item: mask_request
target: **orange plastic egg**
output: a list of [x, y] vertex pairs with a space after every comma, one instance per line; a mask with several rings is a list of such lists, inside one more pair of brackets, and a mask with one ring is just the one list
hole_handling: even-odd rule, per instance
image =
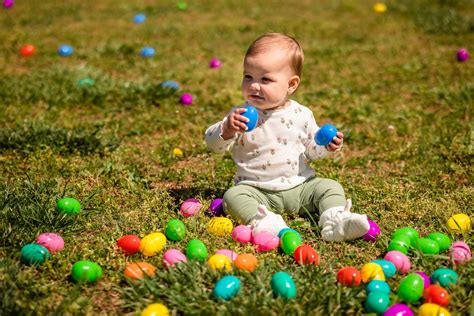
[[125, 269], [124, 274], [127, 278], [129, 278], [139, 280], [143, 279], [145, 277], [145, 273], [148, 277], [152, 277], [155, 276], [156, 267], [148, 263], [144, 262], [136, 262], [132, 263], [129, 263]]
[[241, 254], [237, 256], [238, 257], [234, 260], [234, 264], [238, 269], [243, 270], [250, 272], [254, 271], [258, 264], [258, 260], [254, 255], [249, 253], [244, 253], [246, 254]]

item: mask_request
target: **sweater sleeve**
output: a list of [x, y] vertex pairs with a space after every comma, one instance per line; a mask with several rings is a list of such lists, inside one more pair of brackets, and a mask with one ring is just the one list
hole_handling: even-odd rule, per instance
[[307, 157], [311, 160], [315, 160], [327, 157], [330, 153], [324, 146], [318, 145], [315, 141], [315, 136], [316, 132], [320, 129], [316, 122], [312, 113], [311, 112], [311, 117], [309, 120], [308, 129], [309, 133], [305, 143], [304, 144], [306, 148], [305, 153]]
[[237, 134], [232, 138], [225, 140], [222, 137], [222, 127], [225, 122], [227, 117], [222, 121], [218, 122], [207, 128], [205, 135], [205, 140], [208, 147], [211, 150], [218, 153], [223, 153], [228, 150], [232, 147], [237, 137]]

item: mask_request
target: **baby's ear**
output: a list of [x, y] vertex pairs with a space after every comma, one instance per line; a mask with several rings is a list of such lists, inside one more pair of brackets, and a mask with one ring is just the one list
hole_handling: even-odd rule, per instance
[[301, 80], [299, 76], [298, 75], [294, 75], [289, 79], [288, 88], [288, 95], [290, 95], [295, 92], [299, 85]]

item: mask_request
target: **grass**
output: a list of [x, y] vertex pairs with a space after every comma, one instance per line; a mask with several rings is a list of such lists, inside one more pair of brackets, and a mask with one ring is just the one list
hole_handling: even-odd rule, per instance
[[[449, 233], [453, 240], [464, 240], [473, 248], [472, 232], [453, 236], [444, 225], [453, 213], [473, 214], [473, 99], [474, 91], [472, 58], [463, 64], [455, 60], [456, 49], [466, 46], [472, 55], [474, 12], [470, 1], [387, 1], [388, 11], [384, 14], [374, 14], [371, 1], [281, 1], [191, 1], [187, 11], [179, 11], [174, 1], [70, 1], [66, 4], [25, 0], [0, 15], [0, 192], [0, 272], [1, 314], [137, 314], [150, 303], [162, 302], [175, 314], [245, 314], [334, 315], [363, 314], [364, 289], [337, 286], [335, 272], [348, 264], [358, 267], [384, 254], [393, 230], [406, 226], [416, 227], [422, 236], [435, 231]], [[359, 241], [335, 244], [322, 241], [314, 218], [285, 217], [321, 255], [319, 267], [299, 267], [282, 252], [259, 254], [260, 266], [254, 273], [232, 272], [243, 281], [240, 295], [228, 302], [217, 302], [212, 296], [213, 286], [222, 274], [210, 270], [205, 264], [191, 263], [167, 271], [161, 262], [161, 254], [147, 258], [138, 254], [127, 258], [116, 249], [116, 240], [127, 233], [141, 235], [163, 230], [168, 219], [182, 218], [187, 227], [187, 237], [181, 242], [168, 242], [166, 248], [184, 249], [189, 239], [200, 238], [208, 247], [209, 253], [224, 247], [241, 253], [255, 251], [249, 246], [238, 245], [229, 238], [217, 238], [206, 233], [207, 212], [185, 220], [178, 213], [180, 203], [191, 196], [201, 199], [205, 207], [232, 185], [235, 169], [231, 156], [209, 153], [203, 140], [204, 128], [223, 117], [231, 106], [241, 103], [240, 86], [242, 57], [250, 41], [266, 31], [282, 31], [298, 37], [306, 53], [302, 84], [294, 98], [312, 109], [319, 123], [334, 122], [345, 134], [345, 148], [336, 158], [312, 163], [320, 175], [340, 181], [358, 212], [366, 213], [379, 224], [384, 234], [375, 245]], [[454, 315], [474, 314], [474, 265], [453, 266], [446, 254], [427, 256], [411, 251], [413, 270], [430, 273], [440, 267], [453, 267], [460, 276], [458, 285], [449, 290], [451, 302], [448, 308]], [[20, 262], [20, 248], [48, 230], [63, 235], [66, 248], [36, 269]], [[95, 285], [73, 284], [69, 277], [72, 263], [84, 259], [96, 261], [104, 269], [104, 278]], [[270, 286], [271, 275], [279, 270], [291, 273], [298, 287], [298, 298], [290, 301], [274, 298]], [[122, 277], [126, 263], [143, 260], [158, 266], [156, 277], [134, 285]], [[80, 200], [84, 211], [73, 217], [56, 212], [56, 201], [66, 195]], [[38, 48], [35, 57], [23, 58], [16, 53], [24, 43], [32, 43]], [[69, 58], [58, 58], [56, 50], [60, 44], [74, 45], [75, 53]], [[195, 104], [185, 108], [178, 103], [180, 93], [193, 93]], [[155, 47], [156, 57], [145, 60], [137, 55], [143, 46]], [[161, 88], [161, 81], [176, 80], [182, 86], [177, 92]], [[142, 11], [149, 17], [145, 25], [132, 24], [132, 17]], [[219, 57], [224, 65], [219, 71], [207, 68], [211, 57]], [[388, 281], [392, 289], [391, 302], [398, 302], [395, 294], [401, 275]], [[92, 86], [77, 85], [84, 77], [95, 80]], [[174, 157], [173, 148], [182, 148], [184, 157]]]

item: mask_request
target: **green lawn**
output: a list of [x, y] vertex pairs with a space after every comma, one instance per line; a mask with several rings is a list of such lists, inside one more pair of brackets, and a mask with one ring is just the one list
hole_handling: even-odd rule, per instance
[[[301, 1], [190, 0], [186, 11], [179, 11], [175, 1], [72, 0], [68, 1], [18, 0], [13, 8], [0, 10], [0, 315], [41, 314], [137, 314], [149, 304], [161, 301], [174, 314], [337, 315], [364, 314], [364, 287], [346, 288], [336, 284], [336, 270], [349, 264], [361, 268], [367, 261], [384, 256], [392, 232], [403, 226], [415, 227], [422, 236], [435, 231], [446, 232], [455, 240], [463, 240], [474, 248], [473, 232], [453, 236], [444, 225], [453, 213], [473, 214], [473, 136], [474, 72], [473, 57], [464, 63], [456, 61], [456, 50], [465, 46], [474, 55], [474, 6], [471, 0], [387, 0], [388, 11], [379, 15], [371, 9], [375, 1]], [[240, 87], [242, 59], [248, 45], [260, 34], [270, 31], [284, 32], [297, 37], [306, 52], [302, 83], [294, 98], [312, 109], [319, 124], [333, 122], [346, 135], [344, 149], [335, 159], [313, 162], [319, 176], [332, 178], [342, 183], [357, 212], [368, 214], [382, 228], [382, 237], [374, 244], [361, 241], [334, 244], [322, 241], [317, 225], [309, 218], [285, 217], [320, 254], [319, 267], [301, 267], [280, 251], [257, 255], [261, 265], [254, 273], [232, 272], [243, 281], [241, 292], [229, 302], [216, 301], [211, 294], [215, 283], [224, 273], [213, 272], [203, 263], [190, 263], [169, 271], [162, 265], [162, 253], [152, 257], [122, 255], [116, 247], [116, 240], [126, 234], [144, 235], [164, 230], [167, 221], [176, 217], [184, 221], [188, 232], [183, 242], [168, 241], [165, 249], [176, 248], [184, 250], [189, 239], [200, 238], [211, 252], [226, 247], [239, 253], [254, 252], [254, 248], [206, 233], [209, 203], [232, 185], [235, 167], [230, 156], [208, 152], [203, 135], [206, 127], [222, 118], [231, 106], [241, 103]], [[458, 284], [449, 290], [451, 301], [447, 308], [455, 315], [474, 314], [474, 264], [454, 266], [446, 254], [427, 256], [411, 251], [412, 271], [432, 272], [439, 267], [452, 267], [460, 276]], [[57, 232], [63, 236], [66, 247], [37, 269], [20, 262], [20, 248], [44, 232]], [[72, 263], [85, 259], [97, 262], [104, 270], [103, 279], [92, 285], [76, 284], [69, 279]], [[299, 291], [296, 299], [287, 301], [274, 297], [269, 283], [272, 275], [280, 270], [292, 274]], [[122, 274], [127, 262], [145, 261], [157, 266], [157, 276], [139, 284], [130, 284]], [[56, 209], [56, 201], [65, 195], [80, 200], [83, 210], [76, 216], [62, 216]], [[199, 216], [185, 219], [178, 212], [181, 202], [190, 197], [200, 198], [205, 207]], [[28, 43], [36, 45], [36, 54], [28, 59], [17, 54], [21, 46]], [[75, 52], [70, 58], [59, 57], [56, 51], [61, 44], [73, 45]], [[194, 95], [194, 105], [185, 108], [179, 103], [179, 95], [186, 92]], [[402, 276], [398, 275], [388, 281], [392, 289], [391, 303], [400, 302], [395, 293]], [[161, 81], [174, 80], [182, 85], [177, 93], [160, 87]], [[157, 50], [154, 58], [141, 58], [138, 51], [147, 45]], [[211, 57], [218, 57], [224, 65], [216, 71], [207, 67]], [[145, 24], [133, 24], [132, 17], [142, 11], [147, 17]], [[94, 79], [94, 86], [80, 87], [77, 82], [84, 78]], [[184, 157], [174, 157], [173, 148], [183, 149]], [[410, 305], [416, 311], [423, 302]]]

